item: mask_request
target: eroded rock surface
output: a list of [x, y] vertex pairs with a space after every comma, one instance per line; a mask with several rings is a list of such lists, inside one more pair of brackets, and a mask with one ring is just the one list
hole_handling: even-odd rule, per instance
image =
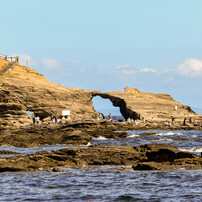
[[[1, 127], [9, 126], [8, 127], [14, 126], [29, 125], [32, 121], [31, 116], [26, 113], [28, 111], [34, 112], [36, 116], [40, 116], [41, 120], [52, 115], [52, 114], [58, 116], [62, 114], [62, 110], [71, 110], [71, 115], [73, 119], [74, 115], [77, 119], [91, 118], [96, 116], [96, 112], [94, 110], [92, 102], [92, 92], [88, 90], [75, 89], [65, 88], [58, 84], [51, 83], [42, 75], [38, 73], [34, 70], [20, 65], [16, 65], [12, 70], [7, 72], [0, 77], [0, 111]], [[5, 61], [0, 59], [0, 64]]]
[[[202, 169], [202, 159], [200, 156], [194, 155], [188, 152], [183, 152], [176, 148], [170, 146], [170, 149], [165, 149], [165, 148], [169, 148], [169, 145], [162, 144], [156, 145], [155, 150], [159, 148], [163, 148], [166, 152], [161, 149], [155, 152], [152, 149], [155, 145], [144, 145], [139, 148], [148, 148], [146, 151], [150, 153], [154, 159], [145, 152], [137, 152], [137, 147], [127, 146], [116, 146], [112, 145], [102, 146], [93, 146], [82, 148], [83, 147], [75, 148], [64, 148], [59, 150], [47, 151], [42, 151], [31, 154], [24, 156], [17, 155], [19, 156], [5, 158], [1, 157], [0, 160], [0, 172], [13, 171], [41, 171], [45, 170], [50, 171], [59, 171], [60, 167], [75, 166], [81, 167], [86, 166], [114, 165], [133, 165], [133, 170], [162, 170], [187, 169]], [[158, 160], [163, 158], [161, 156], [165, 157], [165, 153], [171, 155], [176, 154], [177, 158], [172, 159], [168, 158], [164, 159], [167, 161]], [[158, 153], [158, 159], [156, 154]], [[172, 152], [170, 154], [169, 150]], [[151, 152], [154, 152], [152, 155]]]
[[[121, 112], [125, 119], [131, 118], [134, 119], [141, 118], [139, 119], [145, 118], [148, 124], [154, 121], [158, 122], [167, 120], [170, 121], [172, 115], [176, 120], [181, 122], [186, 117], [191, 117], [198, 122], [202, 122], [202, 116], [197, 115], [192, 111], [190, 107], [177, 102], [169, 95], [165, 94], [145, 93], [137, 89], [126, 87], [124, 92], [109, 92], [105, 93], [98, 91], [94, 91], [78, 89], [74, 89], [63, 87], [60, 85], [49, 82], [44, 76], [36, 72], [35, 70], [16, 64], [14, 68], [0, 76], [0, 127], [19, 127], [24, 125], [28, 125], [32, 123], [32, 117], [25, 112], [32, 111], [44, 121], [52, 115], [56, 115], [58, 117], [62, 114], [62, 110], [70, 110], [71, 114], [71, 119], [75, 118], [78, 120], [83, 120], [97, 118], [97, 113], [94, 109], [92, 99], [95, 96], [99, 96], [105, 99], [109, 99], [113, 104], [115, 106], [119, 107]], [[4, 60], [0, 59], [0, 68], [2, 69], [9, 62]], [[174, 109], [177, 105], [177, 110]]]

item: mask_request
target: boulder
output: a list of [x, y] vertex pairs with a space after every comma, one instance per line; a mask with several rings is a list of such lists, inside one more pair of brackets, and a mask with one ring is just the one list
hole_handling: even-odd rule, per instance
[[165, 162], [169, 161], [170, 162], [174, 162], [175, 159], [188, 158], [195, 158], [198, 156], [194, 154], [193, 153], [180, 151], [176, 152], [176, 150], [166, 149], [159, 149], [158, 151], [148, 152], [146, 152], [146, 155], [148, 159], [148, 161], [161, 162]]

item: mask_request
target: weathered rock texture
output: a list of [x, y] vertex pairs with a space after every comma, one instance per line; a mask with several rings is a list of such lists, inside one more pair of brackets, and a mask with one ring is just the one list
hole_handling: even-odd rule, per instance
[[[28, 124], [32, 122], [31, 117], [27, 113], [27, 111], [33, 111], [37, 117], [38, 116], [42, 119], [52, 115], [53, 114], [58, 116], [62, 114], [62, 110], [71, 110], [71, 117], [77, 116], [77, 118], [93, 118], [96, 114], [93, 107], [92, 100], [92, 92], [88, 90], [75, 89], [65, 88], [58, 84], [51, 83], [42, 75], [33, 70], [23, 66], [17, 65], [11, 70], [0, 76], [0, 122], [1, 126], [17, 126], [25, 124]], [[0, 60], [1, 66], [5, 66], [5, 60]]]
[[[119, 106], [122, 114], [126, 119], [128, 118], [132, 118], [134, 119], [139, 118], [143, 118], [143, 116], [146, 120], [161, 121], [166, 120], [170, 121], [172, 115], [173, 116], [177, 119], [182, 121], [184, 117], [192, 117], [196, 115], [194, 111], [188, 106], [175, 101], [170, 95], [166, 94], [145, 93], [135, 88], [126, 87], [124, 92], [114, 92], [102, 93], [98, 91], [94, 91], [92, 95], [98, 95], [102, 97], [103, 98], [107, 98], [111, 100], [114, 106]], [[177, 106], [177, 110], [175, 110], [175, 106]]]
[[133, 166], [133, 170], [164, 170], [187, 169], [202, 169], [202, 159], [201, 157], [188, 152], [183, 152], [178, 149], [177, 148], [167, 144], [149, 144], [136, 147], [128, 146], [116, 146], [112, 145], [102, 146], [94, 146], [82, 148], [64, 148], [59, 150], [47, 151], [41, 151], [31, 154], [24, 156], [19, 155], [14, 157], [0, 157], [0, 172], [13, 171], [33, 171], [40, 170], [57, 171], [58, 167], [73, 166], [79, 166], [118, 165], [122, 165]]
[[[78, 119], [89, 119], [96, 118], [96, 112], [94, 109], [92, 99], [95, 96], [99, 96], [105, 99], [110, 99], [114, 106], [120, 107], [120, 111], [125, 119], [130, 118], [135, 119], [145, 117], [146, 120], [161, 121], [170, 120], [171, 116], [172, 116], [181, 121], [186, 117], [196, 117], [200, 122], [202, 118], [194, 113], [189, 106], [184, 105], [172, 99], [169, 95], [163, 94], [145, 93], [133, 88], [126, 87], [124, 92], [112, 92], [104, 93], [99, 91], [95, 91], [65, 88], [60, 85], [49, 82], [45, 77], [34, 70], [18, 64], [16, 64], [14, 68], [0, 76], [0, 127], [6, 127], [17, 126], [30, 124], [32, 121], [31, 116], [26, 113], [28, 111], [32, 111], [42, 119], [49, 117], [53, 114], [58, 116], [62, 114], [62, 110], [71, 110], [71, 118], [75, 117]], [[0, 69], [3, 69], [9, 62], [4, 60], [0, 59]], [[179, 106], [177, 110], [174, 110], [175, 106]]]

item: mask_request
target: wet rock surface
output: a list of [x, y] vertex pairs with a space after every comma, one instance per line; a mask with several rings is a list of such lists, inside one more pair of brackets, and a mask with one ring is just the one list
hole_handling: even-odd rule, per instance
[[199, 156], [188, 152], [184, 152], [174, 147], [167, 144], [149, 144], [138, 146], [142, 149], [137, 149], [136, 147], [128, 146], [116, 146], [112, 145], [104, 146], [93, 146], [81, 148], [63, 148], [59, 150], [47, 151], [42, 151], [27, 155], [23, 156], [8, 157], [6, 158], [0, 157], [0, 172], [13, 171], [50, 171], [57, 172], [61, 170], [60, 167], [73, 166], [83, 167], [83, 166], [118, 165], [124, 165], [131, 166], [135, 170], [164, 170], [187, 169], [202, 169], [202, 158]]
[[[167, 128], [159, 124], [157, 128], [152, 125], [149, 128], [148, 126], [139, 124], [138, 126], [133, 123], [122, 122], [118, 122], [112, 123], [106, 120], [99, 121], [93, 120], [87, 120], [85, 121], [76, 121], [54, 126], [50, 124], [48, 125], [32, 125], [24, 127], [17, 128], [1, 129], [0, 132], [0, 145], [10, 145], [18, 147], [36, 147], [39, 145], [53, 145], [57, 144], [76, 145], [85, 145], [92, 141], [92, 138], [102, 136], [106, 138], [118, 139], [119, 138], [125, 138], [129, 136], [128, 132], [123, 132], [120, 131], [134, 130], [147, 130], [152, 129], [175, 130], [180, 128], [175, 127], [171, 127]], [[155, 135], [157, 133], [151, 133], [150, 132], [139, 134], [143, 136]], [[186, 127], [187, 131], [188, 130], [193, 128]], [[175, 140], [185, 140], [180, 138]], [[115, 132], [119, 130], [120, 132]]]
[[[85, 166], [113, 165], [120, 165], [131, 166], [135, 170], [164, 170], [187, 169], [202, 169], [202, 158], [195, 154], [188, 152], [181, 151], [176, 147], [169, 144], [161, 143], [163, 144], [145, 144], [137, 146], [124, 146], [106, 145], [104, 146], [94, 145], [87, 147], [86, 145], [92, 141], [94, 137], [99, 137], [101, 136], [112, 139], [125, 138], [130, 135], [126, 132], [120, 132], [123, 130], [133, 130], [137, 128], [135, 125], [126, 123], [118, 123], [113, 124], [108, 121], [88, 121], [82, 122], [76, 121], [68, 124], [53, 126], [30, 126], [16, 129], [0, 130], [0, 145], [8, 145], [18, 147], [37, 147], [40, 145], [54, 145], [61, 144], [75, 147], [68, 147], [57, 150], [49, 151], [40, 151], [35, 153], [24, 155], [19, 155], [8, 157], [0, 157], [0, 172], [4, 172], [8, 171], [12, 172], [25, 171], [44, 171], [59, 172], [63, 169], [59, 167], [74, 166], [82, 167]], [[1, 154], [13, 154], [8, 151], [1, 151]], [[150, 134], [154, 135], [154, 133], [145, 133], [145, 135]]]
[[0, 155], [14, 154], [19, 154], [21, 153], [13, 151], [5, 150], [0, 150]]

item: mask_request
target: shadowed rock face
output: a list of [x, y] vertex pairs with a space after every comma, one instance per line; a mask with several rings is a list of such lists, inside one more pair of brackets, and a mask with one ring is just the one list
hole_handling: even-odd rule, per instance
[[[126, 87], [124, 92], [109, 92], [105, 93], [98, 91], [94, 91], [78, 89], [72, 89], [64, 87], [60, 85], [49, 82], [45, 77], [34, 70], [17, 64], [13, 69], [0, 76], [0, 120], [1, 118], [0, 127], [7, 127], [25, 125], [32, 123], [31, 116], [26, 113], [28, 110], [33, 112], [42, 119], [44, 119], [51, 116], [52, 114], [58, 116], [62, 114], [62, 110], [71, 110], [71, 118], [75, 117], [78, 119], [89, 119], [96, 118], [96, 112], [94, 109], [92, 99], [95, 96], [99, 96], [105, 99], [109, 99], [114, 105], [120, 107], [120, 111], [125, 119], [130, 118], [136, 119], [144, 117], [148, 120], [153, 118], [154, 121], [160, 121], [168, 119], [173, 116], [182, 120], [186, 116], [194, 116], [195, 114], [188, 105], [186, 106], [172, 99], [169, 95], [163, 94], [144, 93], [136, 89]], [[9, 62], [0, 59], [0, 67], [1, 69]], [[179, 106], [177, 110], [174, 110], [175, 106]]]

